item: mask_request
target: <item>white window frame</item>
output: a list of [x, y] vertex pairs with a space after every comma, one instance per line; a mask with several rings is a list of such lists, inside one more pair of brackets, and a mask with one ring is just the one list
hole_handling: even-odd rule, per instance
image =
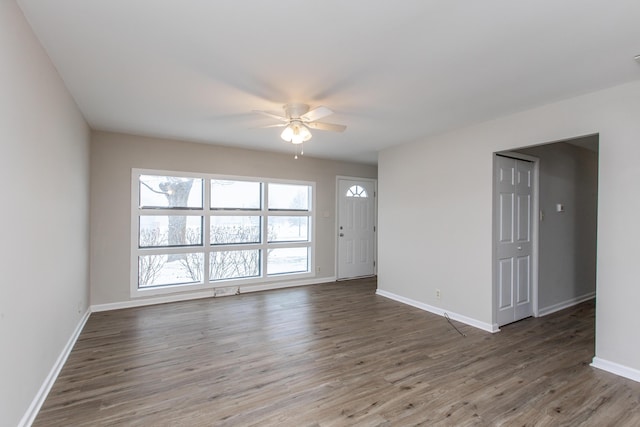
[[[245, 285], [271, 284], [281, 281], [316, 277], [315, 271], [316, 213], [315, 205], [316, 191], [316, 183], [308, 181], [275, 179], [270, 178], [212, 174], [162, 170], [133, 168], [131, 178], [131, 196], [130, 291], [132, 297], [148, 296], [222, 288]], [[141, 209], [139, 205], [140, 175], [156, 175], [203, 179], [203, 209], [187, 209], [179, 211], [182, 216], [202, 216], [202, 246], [163, 247], [159, 248], [139, 248], [139, 217], [150, 215], [176, 215], [176, 209]], [[153, 254], [178, 254], [195, 253], [204, 253], [204, 264], [203, 279], [201, 283], [175, 284], [144, 288], [138, 288], [138, 256]], [[261, 182], [263, 187], [260, 210], [221, 210], [211, 209], [210, 197], [211, 191], [211, 180], [223, 180]], [[228, 250], [244, 250], [257, 249], [262, 251], [260, 275], [256, 277], [227, 279], [211, 281], [209, 275], [210, 253], [221, 248]], [[243, 215], [259, 216], [262, 222], [260, 243], [250, 244], [238, 244], [210, 245], [210, 217], [215, 216], [245, 216]], [[268, 210], [268, 184], [306, 185], [311, 188], [310, 206], [308, 211], [281, 210]], [[269, 216], [304, 216], [310, 218], [309, 237], [307, 241], [268, 242], [266, 222]], [[308, 272], [296, 272], [267, 275], [267, 250], [279, 248], [295, 248], [298, 247], [309, 248]]]

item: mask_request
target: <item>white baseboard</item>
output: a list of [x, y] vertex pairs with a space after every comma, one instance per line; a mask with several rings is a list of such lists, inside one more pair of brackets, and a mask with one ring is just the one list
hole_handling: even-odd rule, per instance
[[331, 276], [329, 277], [315, 278], [292, 282], [277, 282], [265, 284], [252, 285], [244, 286], [240, 286], [240, 293], [246, 293], [263, 291], [268, 290], [281, 289], [293, 287], [315, 285], [315, 284], [332, 283], [337, 281], [336, 276]]
[[167, 303], [174, 302], [213, 297], [215, 296], [213, 288], [208, 290], [171, 295], [160, 295], [148, 298], [140, 298], [132, 300], [110, 303], [91, 305], [91, 312], [99, 312], [131, 308]]
[[640, 370], [639, 370], [622, 365], [603, 359], [596, 357], [595, 356], [592, 360], [591, 366], [626, 378], [640, 383]]
[[482, 330], [493, 333], [498, 332], [499, 328], [497, 324], [491, 324], [479, 321], [475, 319], [449, 311], [401, 296], [395, 294], [384, 290], [377, 289], [376, 294], [429, 312], [443, 317], [445, 313], [449, 316], [449, 318]]
[[18, 427], [29, 427], [34, 421], [46, 398], [57, 378], [68, 357], [76, 342], [90, 315], [91, 310], [87, 309], [75, 329], [46, 378], [18, 425]]
[[[111, 303], [91, 305], [91, 312], [98, 312], [137, 307], [159, 304], [192, 300], [196, 299], [216, 297], [233, 295], [237, 292], [232, 293], [224, 292], [221, 294], [216, 294], [216, 288], [213, 288], [205, 290], [188, 293], [183, 293], [171, 295], [162, 295], [146, 298], [138, 298], [133, 300]], [[229, 288], [236, 288], [239, 294], [294, 287], [334, 282], [337, 279], [333, 276], [331, 277], [316, 278], [286, 282], [274, 282], [252, 285], [225, 286], [222, 290]]]
[[567, 300], [541, 309], [539, 308], [537, 317], [540, 317], [548, 315], [556, 312], [576, 305], [581, 303], [592, 299], [596, 296], [595, 292], [590, 292], [590, 293]]

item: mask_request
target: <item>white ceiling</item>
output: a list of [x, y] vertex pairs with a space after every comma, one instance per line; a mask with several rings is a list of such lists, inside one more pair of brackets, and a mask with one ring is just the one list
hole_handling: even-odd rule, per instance
[[327, 106], [336, 112], [323, 121], [345, 124], [348, 128], [343, 134], [313, 131], [313, 139], [305, 145], [305, 155], [376, 163], [378, 149], [595, 90], [640, 79], [640, 65], [632, 58], [640, 52], [640, 0], [480, 0], [376, 0], [277, 0], [17, 0], [91, 127], [96, 129], [293, 153], [292, 146], [279, 139], [280, 128], [254, 129], [275, 121], [251, 112], [256, 109], [278, 111], [290, 101]]

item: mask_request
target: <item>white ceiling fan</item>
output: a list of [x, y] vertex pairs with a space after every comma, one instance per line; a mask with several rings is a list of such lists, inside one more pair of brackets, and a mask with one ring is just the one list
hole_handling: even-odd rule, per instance
[[328, 107], [320, 106], [310, 110], [309, 105], [300, 103], [290, 103], [283, 106], [284, 111], [284, 115], [279, 115], [271, 112], [259, 110], [254, 110], [254, 112], [276, 119], [282, 122], [277, 124], [265, 126], [263, 128], [280, 127], [285, 128], [281, 134], [281, 138], [286, 141], [297, 145], [309, 140], [312, 137], [310, 129], [314, 129], [338, 132], [343, 132], [347, 127], [343, 125], [321, 122], [317, 121], [334, 113]]

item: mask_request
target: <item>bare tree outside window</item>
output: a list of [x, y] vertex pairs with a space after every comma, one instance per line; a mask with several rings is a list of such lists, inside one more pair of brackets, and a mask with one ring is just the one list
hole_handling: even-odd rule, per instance
[[[182, 208], [189, 207], [189, 198], [195, 179], [193, 178], [187, 178], [166, 176], [168, 177], [154, 177], [164, 179], [157, 183], [157, 188], [155, 188], [147, 182], [153, 180], [146, 180], [141, 177], [140, 184], [147, 188], [151, 192], [162, 195], [166, 200], [166, 204], [161, 207], [172, 208]], [[168, 246], [178, 246], [188, 244], [186, 238], [187, 224], [185, 216], [169, 216], [168, 241]], [[169, 261], [180, 259], [180, 255], [169, 255]]]
[[[139, 257], [139, 272], [138, 283], [140, 287], [148, 286], [154, 282], [158, 274], [166, 262], [166, 255], [162, 254], [163, 255], [152, 255]], [[164, 238], [158, 229], [151, 229], [149, 230], [141, 230], [140, 235], [140, 246], [155, 246], [162, 242]]]
[[[186, 206], [193, 183], [194, 179], [186, 179], [169, 177], [167, 181], [159, 183], [159, 186], [167, 200], [170, 207], [177, 207]], [[174, 246], [186, 244], [186, 217], [180, 216], [171, 216], [169, 219], [169, 231], [168, 240], [170, 246]]]
[[[195, 254], [183, 254], [178, 259], [183, 270], [194, 282], [202, 282], [202, 273], [204, 269], [204, 260], [200, 253]], [[184, 232], [185, 244], [198, 244], [201, 240], [201, 232], [198, 230], [189, 229]]]

